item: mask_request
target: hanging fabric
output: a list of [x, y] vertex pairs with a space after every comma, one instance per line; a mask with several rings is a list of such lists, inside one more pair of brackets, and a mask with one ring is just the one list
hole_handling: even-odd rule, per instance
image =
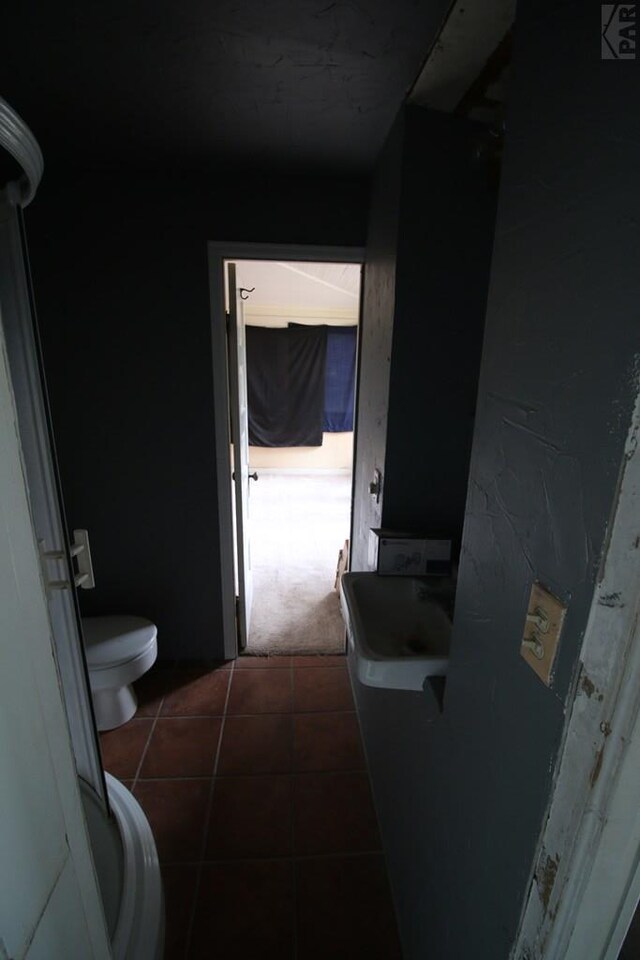
[[249, 443], [256, 446], [271, 447], [322, 446], [327, 345], [327, 329], [323, 326], [292, 325], [285, 328], [267, 328], [247, 325], [246, 329], [248, 405], [249, 409]]
[[[327, 336], [324, 399], [323, 432], [353, 432], [354, 417], [355, 379], [357, 344], [357, 325], [347, 326], [326, 326]], [[289, 329], [309, 329], [309, 327], [301, 324], [289, 323]]]
[[329, 326], [327, 330], [327, 349], [323, 430], [327, 432], [349, 432], [353, 430], [354, 420], [354, 408], [357, 332], [357, 326], [343, 326], [339, 327]]

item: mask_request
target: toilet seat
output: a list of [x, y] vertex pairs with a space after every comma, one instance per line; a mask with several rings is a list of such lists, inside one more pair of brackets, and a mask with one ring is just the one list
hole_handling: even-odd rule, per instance
[[123, 665], [144, 655], [152, 649], [156, 642], [157, 628], [153, 623], [141, 617], [125, 615], [86, 617], [82, 621], [87, 662], [90, 671], [109, 669]]

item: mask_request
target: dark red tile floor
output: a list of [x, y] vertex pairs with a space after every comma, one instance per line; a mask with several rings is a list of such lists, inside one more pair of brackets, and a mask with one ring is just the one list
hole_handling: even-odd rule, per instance
[[378, 829], [345, 659], [341, 657], [243, 658], [231, 665], [191, 669], [157, 666], [138, 684], [139, 709], [135, 719], [101, 737], [105, 769], [126, 782], [147, 813], [156, 841], [164, 878], [167, 920], [165, 960], [371, 960], [397, 960], [401, 957]]

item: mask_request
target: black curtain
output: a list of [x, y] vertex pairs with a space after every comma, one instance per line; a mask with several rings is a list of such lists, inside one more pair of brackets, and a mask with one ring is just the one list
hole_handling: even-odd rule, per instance
[[249, 412], [249, 443], [256, 446], [273, 447], [318, 446], [322, 445], [327, 337], [326, 326], [292, 326], [285, 328], [270, 328], [246, 326], [248, 404]]

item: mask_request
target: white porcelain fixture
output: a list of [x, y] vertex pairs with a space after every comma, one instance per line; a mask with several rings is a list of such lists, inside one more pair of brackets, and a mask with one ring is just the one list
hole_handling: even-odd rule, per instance
[[355, 660], [357, 677], [364, 685], [393, 689], [422, 690], [426, 676], [445, 677], [448, 669], [450, 636], [452, 627], [450, 612], [453, 600], [453, 583], [449, 578], [428, 579], [409, 577], [384, 577], [372, 572], [356, 572], [343, 575], [341, 582], [341, 607], [347, 630], [349, 645]]
[[89, 786], [80, 779], [81, 792], [95, 867], [98, 878], [114, 960], [161, 960], [164, 946], [164, 898], [158, 857], [151, 829], [143, 811], [133, 796], [119, 781], [106, 772], [105, 776], [109, 802], [113, 816], [107, 817], [102, 806]]
[[134, 716], [137, 708], [137, 700], [131, 684], [151, 668], [157, 657], [157, 628], [153, 623], [141, 617], [120, 615], [111, 616], [85, 617], [82, 621], [85, 648], [97, 728], [101, 731], [113, 729], [125, 723]]

